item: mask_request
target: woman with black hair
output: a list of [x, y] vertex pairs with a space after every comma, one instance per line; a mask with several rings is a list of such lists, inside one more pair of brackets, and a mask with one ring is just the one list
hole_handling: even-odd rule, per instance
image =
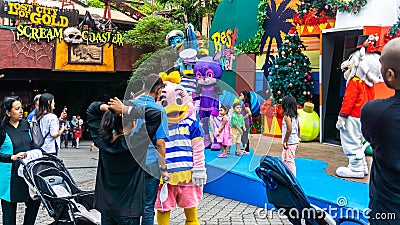
[[299, 132], [299, 125], [297, 107], [297, 102], [295, 98], [290, 95], [286, 95], [282, 100], [282, 106], [284, 117], [282, 121], [282, 143], [283, 147], [282, 154], [282, 160], [285, 164], [292, 172], [295, 177], [296, 175], [295, 154], [298, 147], [300, 143]]
[[25, 202], [26, 208], [24, 218], [24, 225], [34, 225], [40, 204], [40, 200], [32, 200], [29, 195], [28, 187], [23, 178], [17, 175], [17, 171], [20, 164], [18, 159], [25, 158], [27, 155], [26, 151], [40, 148], [31, 140], [29, 125], [27, 121], [23, 119], [23, 111], [21, 99], [16, 96], [5, 97], [0, 104], [0, 160], [0, 195], [3, 220], [4, 225], [16, 225], [16, 218], [17, 202]]
[[[65, 130], [65, 125], [63, 122], [60, 129], [59, 121], [60, 121], [54, 113], [55, 105], [54, 96], [49, 93], [45, 93], [40, 96], [39, 101], [39, 106], [38, 110], [33, 119], [39, 121], [40, 126], [42, 134], [44, 138], [44, 144], [40, 147], [48, 153], [52, 154], [57, 155], [60, 147], [60, 142], [59, 138]], [[62, 115], [65, 113], [64, 110], [61, 116], [61, 120], [67, 115]]]
[[253, 124], [252, 118], [251, 107], [250, 96], [250, 92], [245, 90], [241, 92], [239, 97], [241, 101], [243, 101], [244, 104], [242, 104], [242, 110], [241, 112], [243, 116], [244, 117], [246, 130], [243, 133], [241, 140], [244, 152], [242, 153], [249, 154], [250, 150], [249, 149], [249, 137], [250, 125]]
[[[93, 102], [89, 107], [87, 111], [88, 127], [95, 146], [99, 148], [99, 157], [94, 198], [94, 207], [101, 212], [101, 225], [108, 225], [114, 224], [125, 225], [140, 225], [140, 216], [143, 216], [144, 206], [145, 172], [138, 162], [141, 159], [134, 157], [130, 150], [126, 141], [135, 127], [133, 121], [127, 122], [126, 126], [123, 126], [121, 114], [116, 114], [108, 105], [101, 102]], [[132, 106], [132, 112], [140, 111], [134, 106]], [[141, 153], [136, 154], [145, 156], [147, 148]], [[140, 151], [139, 147], [131, 150], [134, 151]], [[159, 118], [158, 124], [161, 122]], [[143, 115], [145, 110], [142, 110]]]

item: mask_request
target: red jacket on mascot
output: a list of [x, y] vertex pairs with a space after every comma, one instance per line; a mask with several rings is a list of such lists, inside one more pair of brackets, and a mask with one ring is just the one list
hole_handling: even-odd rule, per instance
[[367, 39], [362, 44], [358, 46], [358, 50], [352, 53], [347, 60], [341, 64], [341, 68], [344, 72], [344, 76], [347, 81], [344, 97], [336, 126], [340, 133], [341, 143], [344, 153], [348, 159], [349, 163], [346, 167], [337, 167], [336, 174], [341, 177], [352, 178], [364, 178], [368, 173], [368, 167], [365, 157], [363, 145], [364, 139], [361, 132], [361, 128], [360, 115], [362, 106], [368, 101], [374, 99], [375, 94], [374, 89], [374, 83], [383, 81], [381, 77], [380, 69], [379, 54], [375, 53], [375, 43], [377, 43], [379, 37], [375, 35], [369, 35]]

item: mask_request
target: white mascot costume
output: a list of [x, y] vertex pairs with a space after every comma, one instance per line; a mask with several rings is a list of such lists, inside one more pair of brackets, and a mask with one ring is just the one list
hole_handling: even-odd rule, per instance
[[380, 69], [379, 54], [373, 52], [376, 50], [374, 46], [379, 37], [371, 34], [366, 41], [365, 40], [358, 50], [351, 54], [349, 58], [341, 64], [341, 68], [344, 72], [344, 76], [347, 81], [345, 93], [338, 119], [336, 127], [340, 132], [341, 143], [344, 153], [349, 161], [348, 167], [337, 167], [336, 174], [341, 177], [354, 178], [364, 178], [368, 173], [368, 168], [363, 148], [364, 139], [362, 135], [361, 128], [360, 115], [362, 106], [368, 101], [374, 99], [374, 83], [382, 81]]

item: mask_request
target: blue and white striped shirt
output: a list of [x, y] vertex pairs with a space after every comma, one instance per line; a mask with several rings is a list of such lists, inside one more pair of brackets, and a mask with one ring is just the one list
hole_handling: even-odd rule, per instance
[[199, 137], [202, 137], [202, 132], [200, 128], [199, 122], [190, 118], [187, 118], [177, 124], [169, 124], [169, 134], [167, 138], [165, 138], [166, 148], [166, 163], [168, 172], [178, 172], [182, 171], [191, 170], [193, 166], [193, 155], [192, 140]]

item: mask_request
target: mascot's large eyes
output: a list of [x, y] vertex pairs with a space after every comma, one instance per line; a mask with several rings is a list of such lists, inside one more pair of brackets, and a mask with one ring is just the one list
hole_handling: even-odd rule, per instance
[[206, 72], [206, 77], [210, 78], [214, 78], [214, 72], [212, 70], [208, 69]]
[[175, 45], [177, 44], [181, 44], [183, 41], [183, 39], [182, 38], [178, 36], [179, 37], [174, 37], [171, 43]]
[[199, 79], [201, 79], [202, 76], [201, 72], [198, 71], [196, 74], [196, 78]]
[[176, 102], [178, 105], [182, 105], [183, 103], [183, 99], [185, 95], [183, 92], [183, 91], [179, 93], [176, 95]]
[[182, 101], [182, 97], [178, 95], [176, 98], [176, 102], [178, 105], [182, 105], [183, 99]]
[[165, 96], [161, 96], [160, 99], [161, 105], [164, 107], [166, 107], [168, 104], [167, 100]]

